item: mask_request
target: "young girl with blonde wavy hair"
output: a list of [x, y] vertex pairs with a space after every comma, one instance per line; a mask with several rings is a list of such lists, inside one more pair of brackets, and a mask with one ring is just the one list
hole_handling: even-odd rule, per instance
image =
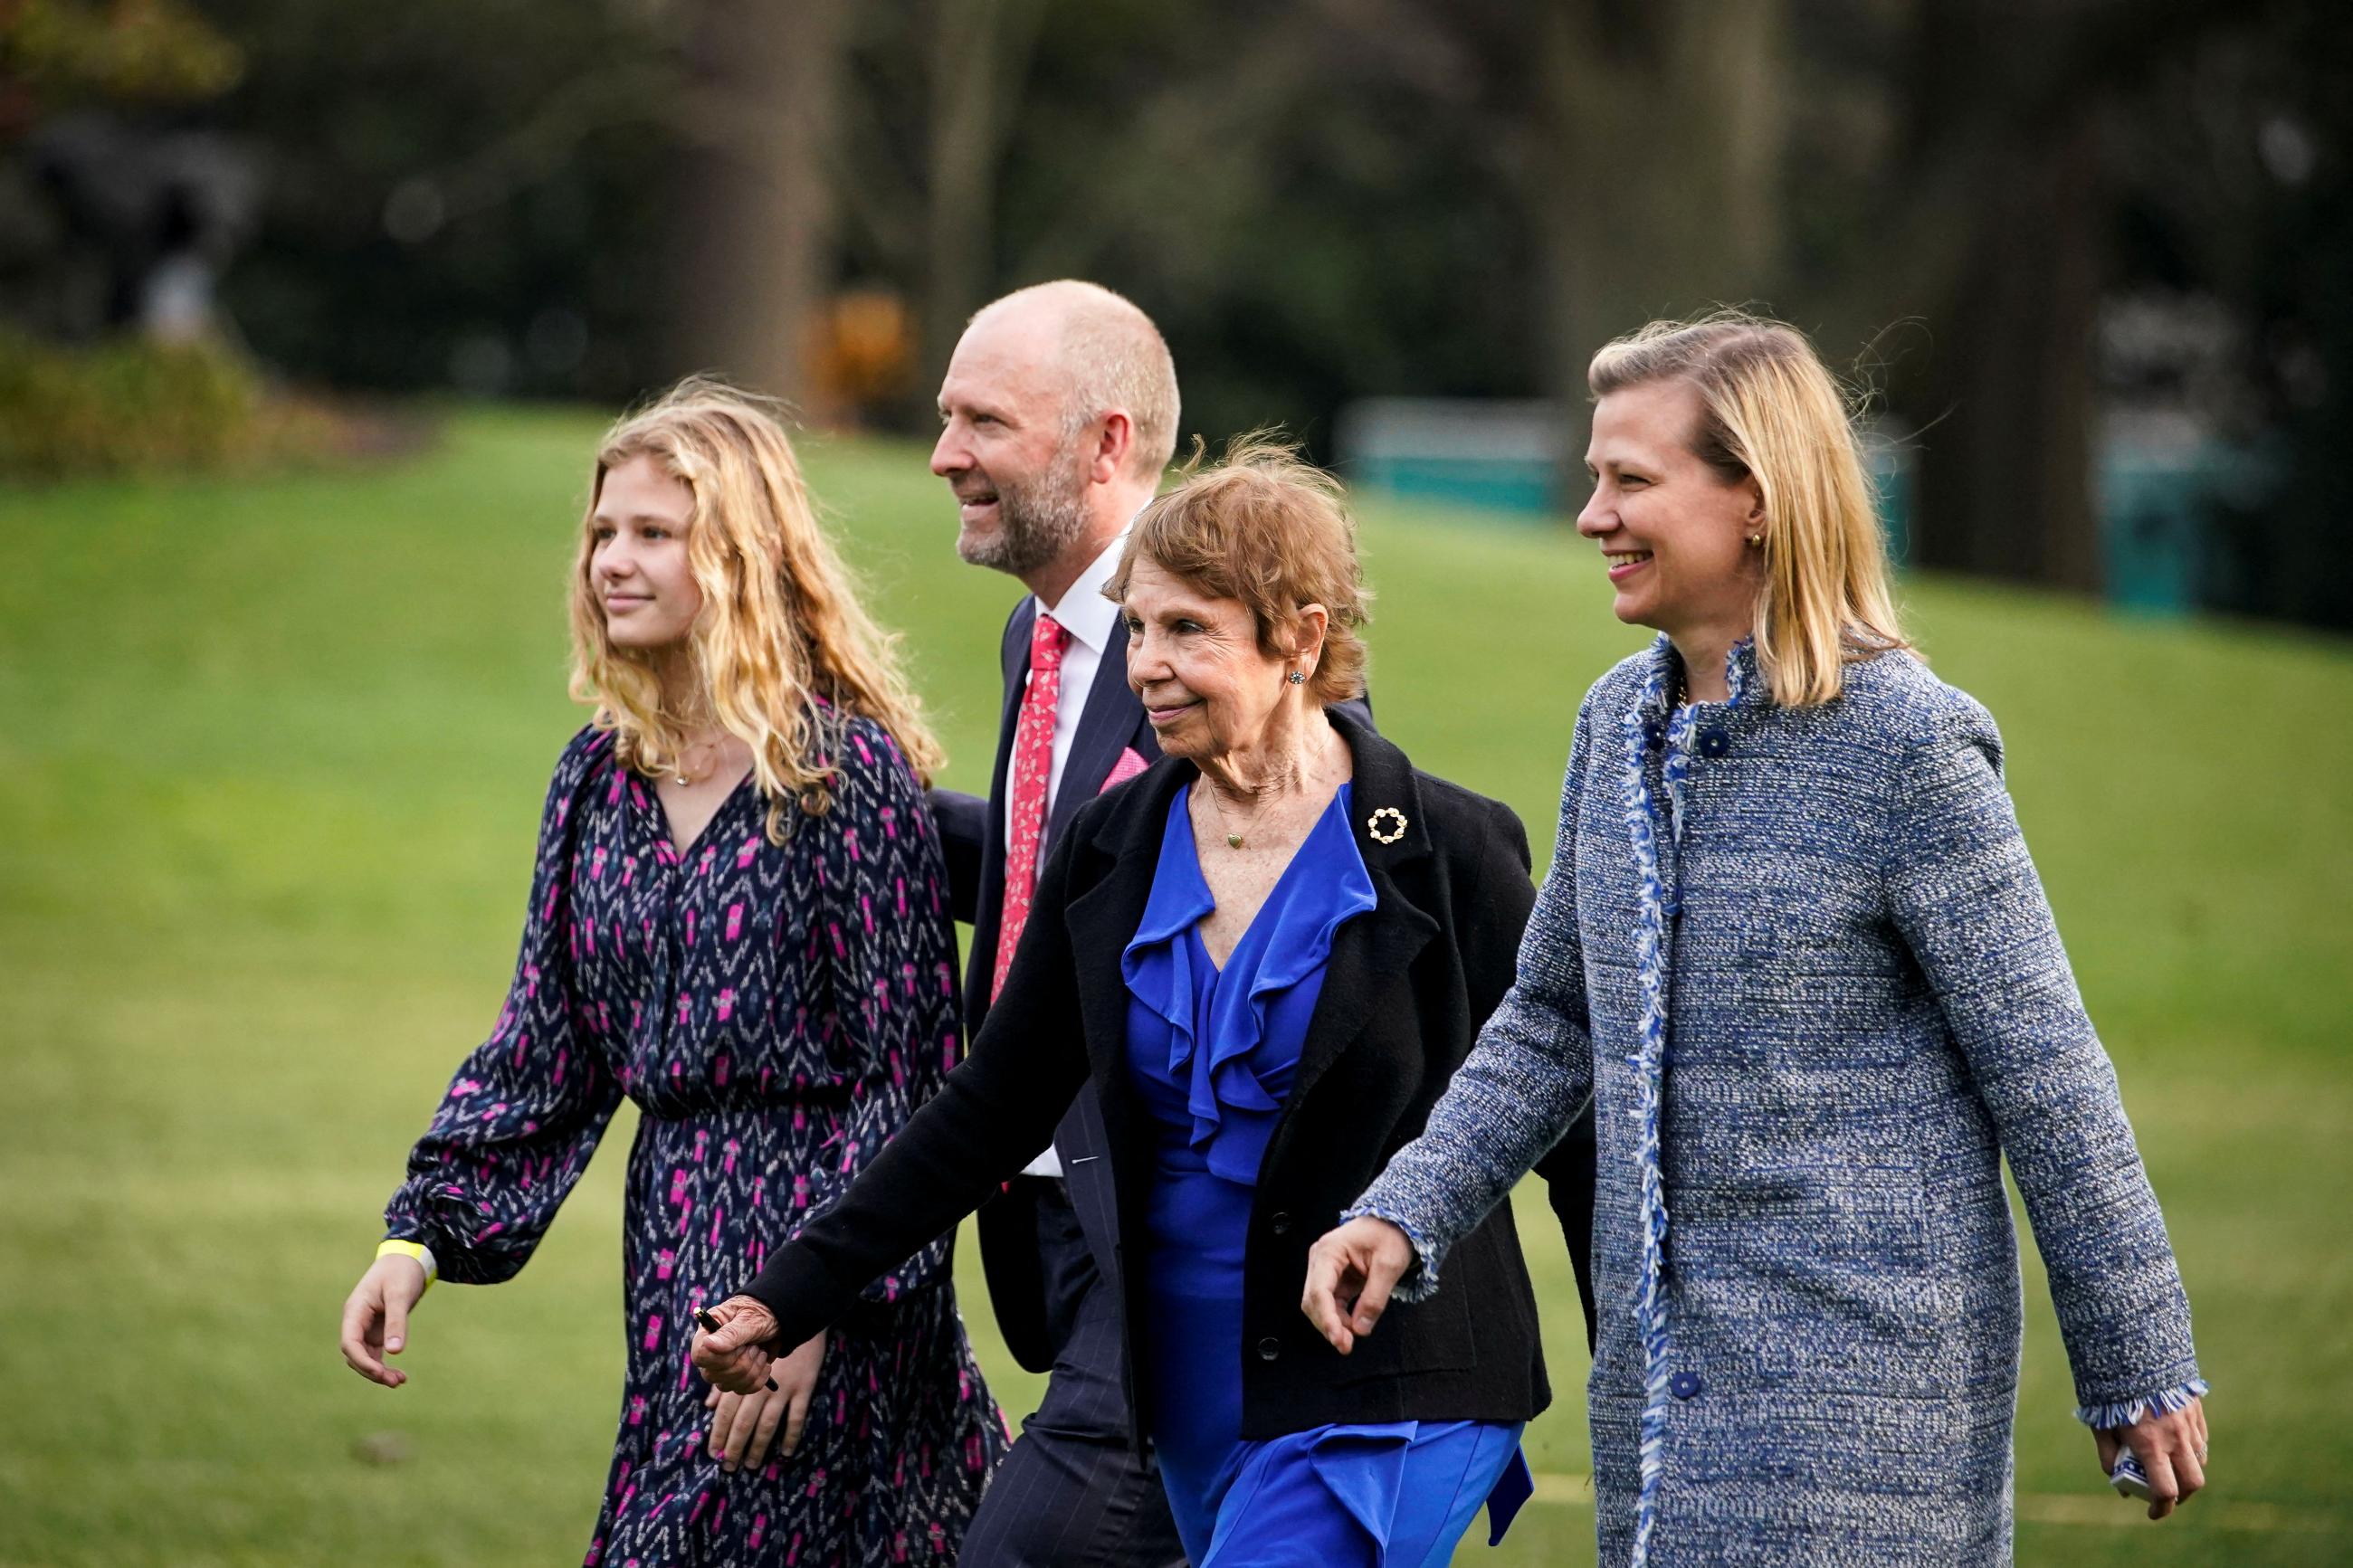
[[345, 1306], [342, 1351], [362, 1376], [397, 1388], [409, 1315], [435, 1279], [495, 1284], [523, 1267], [625, 1095], [640, 1108], [624, 1209], [628, 1386], [589, 1564], [951, 1562], [1007, 1436], [966, 1342], [948, 1278], [947, 1236], [868, 1291], [858, 1312], [777, 1362], [767, 1387], [741, 1397], [708, 1390], [686, 1361], [697, 1314], [840, 1190], [934, 1090], [961, 1051], [946, 873], [923, 791], [941, 758], [884, 634], [866, 614], [815, 512], [786, 433], [760, 402], [715, 383], [693, 379], [613, 428], [599, 449], [571, 589], [575, 692], [596, 714], [563, 752], [547, 797], [517, 973], [495, 1029], [459, 1069], [386, 1210], [386, 1240]]

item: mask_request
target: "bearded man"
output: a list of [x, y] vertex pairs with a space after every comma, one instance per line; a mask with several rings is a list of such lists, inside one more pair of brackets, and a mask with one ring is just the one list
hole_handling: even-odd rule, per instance
[[[1086, 800], [1141, 772], [1161, 754], [1141, 701], [1126, 684], [1126, 626], [1102, 589], [1116, 568], [1131, 521], [1153, 497], [1175, 449], [1180, 403], [1173, 358], [1152, 320], [1125, 298], [1092, 283], [1065, 279], [1019, 289], [976, 313], [954, 353], [938, 397], [943, 429], [930, 464], [957, 500], [961, 559], [1017, 577], [1029, 591], [1010, 613], [1000, 647], [1005, 695], [989, 799], [935, 790], [932, 802], [948, 851], [956, 916], [975, 926], [965, 994], [967, 1037], [976, 1037], [1015, 952], [1039, 873], [1054, 841]], [[1100, 1106], [1092, 1089], [1082, 1091], [1045, 1152], [977, 1215], [985, 1270], [1001, 1334], [1022, 1367], [1050, 1373], [1048, 1390], [986, 1492], [959, 1558], [965, 1568], [1155, 1568], [1186, 1561], [1152, 1457], [1130, 1447], [1115, 1196]], [[1585, 1294], [1592, 1185], [1591, 1121], [1586, 1119], [1554, 1156], [1552, 1188]], [[1369, 725], [1369, 700], [1345, 705]]]
[[[935, 791], [934, 807], [948, 847], [957, 916], [974, 924], [965, 1006], [968, 1037], [976, 1036], [1010, 962], [1049, 845], [1085, 801], [1159, 756], [1144, 709], [1125, 683], [1125, 626], [1101, 590], [1116, 565], [1130, 521], [1153, 496], [1174, 449], [1180, 399], [1172, 358], [1153, 321], [1127, 300], [1089, 282], [1060, 281], [1018, 290], [977, 311], [954, 353], [938, 397], [943, 430], [930, 464], [956, 496], [961, 559], [1015, 576], [1030, 591], [1014, 608], [1002, 637], [1003, 715], [989, 799]], [[976, 1568], [1155, 1568], [1185, 1560], [1151, 1458], [1130, 1448], [1111, 1184], [1099, 1103], [1090, 1089], [1071, 1110], [1050, 1147], [977, 1216], [985, 1268], [1000, 1331], [1018, 1363], [1050, 1375], [1046, 1394], [986, 1494], [959, 1560]]]

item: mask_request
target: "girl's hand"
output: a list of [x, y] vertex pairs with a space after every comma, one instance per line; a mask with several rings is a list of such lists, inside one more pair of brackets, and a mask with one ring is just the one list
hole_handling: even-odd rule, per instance
[[712, 1387], [705, 1405], [716, 1413], [709, 1439], [709, 1453], [729, 1472], [762, 1465], [781, 1426], [783, 1436], [779, 1458], [791, 1458], [799, 1446], [826, 1350], [827, 1335], [823, 1331], [790, 1354], [773, 1363], [770, 1385], [742, 1396]]
[[346, 1300], [342, 1322], [341, 1349], [347, 1364], [362, 1375], [386, 1387], [398, 1387], [406, 1381], [406, 1374], [385, 1364], [383, 1357], [399, 1353], [406, 1345], [407, 1316], [426, 1289], [427, 1280], [423, 1266], [413, 1258], [389, 1254], [375, 1260]]
[[1302, 1310], [1342, 1355], [1349, 1354], [1357, 1337], [1370, 1334], [1386, 1307], [1395, 1284], [1416, 1261], [1413, 1247], [1403, 1230], [1388, 1221], [1368, 1215], [1350, 1221], [1318, 1239], [1310, 1252]]
[[[765, 1346], [777, 1336], [779, 1326], [766, 1308], [747, 1296], [730, 1297], [709, 1311], [723, 1326], [716, 1331], [698, 1329], [691, 1349], [693, 1363], [710, 1384], [723, 1392], [742, 1395], [760, 1392], [768, 1387], [774, 1357]], [[822, 1354], [822, 1338], [817, 1342]]]
[[2097, 1430], [2094, 1435], [2104, 1478], [2112, 1473], [2121, 1449], [2129, 1447], [2147, 1476], [2151, 1493], [2148, 1516], [2153, 1521], [2164, 1519], [2206, 1484], [2203, 1470], [2208, 1450], [2208, 1430], [2200, 1399], [2193, 1399], [2189, 1405], [2174, 1412], [2151, 1411], [2129, 1427]]

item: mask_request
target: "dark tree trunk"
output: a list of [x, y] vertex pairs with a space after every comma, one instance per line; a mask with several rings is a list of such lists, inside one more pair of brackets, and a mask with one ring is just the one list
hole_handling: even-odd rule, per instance
[[2094, 116], [2086, 110], [2048, 144], [1976, 184], [1966, 259], [1945, 308], [1932, 318], [1931, 376], [1919, 399], [1931, 424], [1921, 438], [1911, 556], [1920, 565], [2084, 590], [2100, 586], [2101, 555], [2094, 493], [2093, 342], [2103, 270], [2098, 219], [2099, 151]]
[[2018, 0], [1915, 0], [1901, 194], [1874, 231], [1880, 243], [1848, 290], [1875, 325], [1916, 316], [1927, 331], [1893, 391], [1920, 436], [1911, 556], [1924, 565], [2087, 591], [2102, 586], [2093, 356], [2100, 292], [2105, 279], [2101, 104], [2224, 27], [2248, 25], [2282, 0], [2078, 0], [2071, 5], [2021, 5]]
[[929, 67], [931, 123], [922, 352], [928, 380], [923, 394], [927, 402], [970, 314], [985, 303], [995, 274], [997, 185], [1008, 130], [1032, 57], [1043, 12], [1042, 0], [944, 0], [935, 9]]
[[1585, 0], [1546, 8], [1532, 47], [1537, 58], [1525, 192], [1544, 262], [1545, 324], [1555, 390], [1570, 407], [1583, 408], [1586, 363], [1605, 342], [1656, 318], [1751, 300], [1776, 274], [1784, 101], [1782, 0], [1660, 0], [1636, 6]]
[[847, 0], [706, 0], [698, 18], [688, 91], [696, 145], [681, 174], [675, 367], [717, 371], [747, 385], [800, 404], [808, 395], [810, 332], [832, 280], [835, 205], [830, 190], [829, 163], [839, 107]]

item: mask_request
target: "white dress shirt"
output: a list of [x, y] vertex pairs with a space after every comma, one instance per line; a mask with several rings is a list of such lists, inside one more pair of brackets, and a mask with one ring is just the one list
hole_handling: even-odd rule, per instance
[[[1040, 606], [1071, 634], [1061, 660], [1045, 811], [1049, 826], [1085, 705], [1118, 619], [1119, 608], [1101, 592], [1116, 568], [1126, 540], [1124, 530], [1084, 569], [1053, 606]], [[1060, 1177], [1063, 1170], [1051, 1144], [1022, 1171], [1027, 1175]], [[1008, 778], [1005, 832], [1008, 843], [1013, 838], [1012, 805], [1014, 791]], [[1041, 870], [1050, 832], [1040, 832], [1039, 862]]]

